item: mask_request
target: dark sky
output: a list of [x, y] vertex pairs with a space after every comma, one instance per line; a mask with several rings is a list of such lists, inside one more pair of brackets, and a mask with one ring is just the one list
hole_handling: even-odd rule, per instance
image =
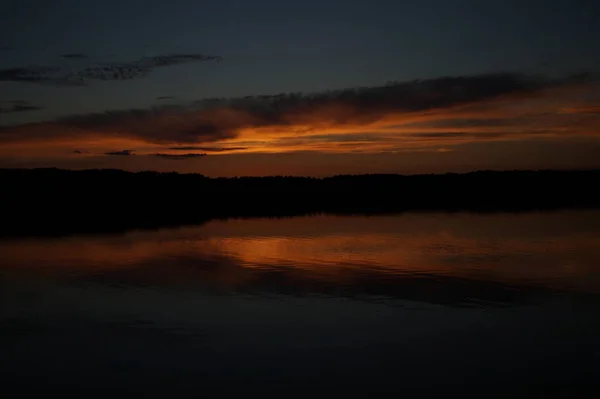
[[[234, 106], [238, 123], [223, 122], [222, 110], [231, 110], [231, 104], [217, 105], [218, 117], [199, 116], [194, 101], [212, 97], [228, 98], [293, 92], [318, 93], [336, 89], [377, 87], [390, 81], [403, 82], [453, 76], [469, 79], [482, 74], [511, 73], [530, 79], [559, 79], [583, 71], [596, 73], [600, 68], [600, 3], [592, 0], [551, 1], [531, 0], [479, 1], [471, 0], [368, 1], [360, 0], [252, 1], [112, 0], [85, 2], [78, 0], [4, 0], [0, 12], [0, 139], [9, 150], [0, 153], [0, 162], [6, 165], [66, 165], [72, 167], [110, 164], [121, 165], [123, 157], [105, 155], [131, 149], [130, 154], [170, 153], [172, 147], [193, 144], [208, 150], [210, 157], [188, 157], [174, 165], [173, 158], [166, 157], [129, 160], [126, 168], [200, 170], [209, 162], [218, 174], [240, 174], [255, 161], [240, 161], [241, 152], [252, 152], [252, 157], [268, 157], [273, 152], [312, 151], [316, 162], [306, 153], [292, 173], [310, 173], [330, 163], [323, 156], [334, 151], [336, 160], [344, 147], [356, 152], [384, 152], [381, 159], [415, 148], [414, 139], [400, 146], [400, 138], [422, 133], [424, 129], [408, 130], [400, 115], [416, 111], [404, 105], [397, 110], [384, 105], [385, 111], [374, 110], [366, 122], [351, 112], [353, 123], [315, 123], [330, 117], [330, 109], [311, 103], [310, 117], [296, 118], [299, 107], [286, 105], [277, 123], [251, 122]], [[597, 82], [593, 76], [584, 82], [541, 82], [544, 90], [561, 86], [563, 91], [539, 94], [538, 86], [515, 90], [527, 98], [514, 120], [532, 115], [526, 108], [535, 108], [541, 115], [569, 110], [570, 120], [560, 119], [561, 128], [576, 127], [578, 140], [587, 143], [580, 149], [588, 151], [598, 133]], [[419, 112], [455, 106], [502, 100], [516, 91], [512, 88], [469, 97], [419, 107]], [[324, 139], [303, 139], [292, 146], [272, 142], [282, 125], [289, 143], [291, 133], [311, 129], [311, 136], [338, 135], [338, 140], [326, 140], [329, 146], [314, 145]], [[433, 153], [451, 152], [483, 142], [478, 138], [430, 146]], [[148, 110], [160, 116], [165, 134], [140, 134], [139, 125], [156, 124], [148, 119]], [[96, 114], [111, 110], [124, 111], [119, 116], [100, 123]], [[517, 121], [508, 129], [476, 129], [478, 133], [497, 133], [514, 133]], [[382, 129], [403, 128], [393, 133], [394, 146], [381, 137]], [[384, 162], [386, 170], [403, 172], [402, 163]], [[414, 90], [434, 90], [430, 97], [440, 96], [439, 89], [427, 85]], [[207, 140], [205, 125], [208, 117], [213, 133]], [[374, 123], [395, 114], [395, 123]], [[449, 93], [459, 83], [442, 87], [444, 97]], [[532, 125], [555, 126], [554, 118]], [[553, 131], [549, 140], [569, 140]], [[485, 151], [496, 151], [486, 135]], [[192, 138], [177, 134], [183, 124]], [[230, 146], [239, 147], [232, 152], [211, 150]], [[467, 133], [473, 136], [474, 131], [448, 130], [444, 133]], [[164, 120], [170, 119], [176, 113], [174, 129]], [[336, 98], [336, 103], [348, 107], [347, 99]], [[547, 164], [552, 167], [553, 150], [549, 150]], [[256, 117], [255, 113], [243, 104], [242, 111]], [[467, 168], [487, 167], [474, 161]], [[214, 166], [220, 162], [228, 164], [227, 170]], [[142, 121], [139, 112], [132, 116], [131, 109], [143, 110]], [[429, 138], [440, 129], [426, 130]], [[374, 171], [367, 161], [364, 172]], [[500, 83], [485, 81], [485, 88]], [[76, 124], [64, 117], [79, 117]], [[416, 96], [402, 91], [398, 96]], [[49, 132], [44, 137], [35, 129]], [[197, 135], [198, 123], [204, 129]], [[435, 154], [428, 154], [435, 165]], [[413, 163], [409, 169], [420, 169]], [[240, 162], [237, 169], [230, 164]]]

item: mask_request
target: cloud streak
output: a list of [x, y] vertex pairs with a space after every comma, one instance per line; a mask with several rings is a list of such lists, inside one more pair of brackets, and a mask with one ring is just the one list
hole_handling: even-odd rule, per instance
[[[62, 87], [87, 85], [92, 81], [130, 80], [148, 75], [153, 69], [188, 63], [212, 61], [220, 62], [223, 57], [200, 54], [168, 54], [149, 57], [143, 57], [135, 61], [119, 63], [100, 63], [77, 70], [73, 70], [68, 67], [48, 66], [39, 65], [0, 69], [0, 81], [27, 83], [32, 83]], [[89, 58], [86, 54], [78, 53], [61, 54], [62, 58], [73, 60], [81, 60]]]
[[155, 153], [153, 154], [149, 154], [149, 155], [162, 158], [176, 160], [181, 160], [197, 158], [203, 157], [207, 155], [208, 154], [198, 153], [177, 154], [159, 153]]
[[88, 59], [89, 57], [88, 55], [80, 53], [69, 53], [65, 54], [62, 54], [60, 57], [67, 59]]
[[52, 81], [54, 79], [53, 74], [59, 72], [61, 68], [46, 66], [26, 66], [24, 67], [10, 68], [0, 69], [0, 81], [24, 82], [31, 83], [44, 83]]
[[135, 155], [134, 152], [134, 150], [127, 149], [125, 150], [116, 151], [108, 152], [104, 153], [104, 155], [117, 156], [131, 156]]
[[42, 107], [34, 105], [22, 100], [11, 100], [3, 102], [11, 105], [7, 106], [1, 106], [2, 102], [0, 100], [0, 114], [15, 113], [22, 112], [35, 111], [43, 109]]
[[212, 147], [190, 146], [184, 146], [182, 147], [169, 147], [168, 150], [179, 151], [194, 151], [215, 152], [215, 153], [222, 152], [239, 151], [248, 149], [245, 147]]
[[[382, 152], [447, 148], [452, 145], [475, 142], [547, 137], [561, 135], [585, 135], [599, 132], [600, 117], [595, 111], [600, 105], [582, 101], [581, 91], [594, 91], [598, 84], [593, 76], [575, 75], [562, 78], [551, 78], [511, 73], [498, 73], [389, 83], [384, 85], [304, 94], [294, 93], [201, 100], [186, 106], [166, 106], [143, 109], [116, 110], [99, 113], [68, 116], [53, 121], [0, 127], [0, 144], [55, 141], [57, 146], [67, 144], [83, 147], [89, 142], [97, 143], [106, 142], [106, 153], [115, 146], [139, 148], [140, 154], [157, 154], [175, 155], [170, 151], [201, 151], [206, 153], [315, 151], [322, 152]], [[189, 61], [185, 56], [150, 61], [162, 65]]]
[[[174, 160], [182, 160], [198, 158], [203, 157], [207, 155], [206, 153], [187, 153], [183, 154], [161, 153], [150, 153], [146, 154], [139, 154], [143, 156], [157, 157], [165, 159]], [[75, 154], [81, 155], [85, 154], [95, 156], [93, 155], [115, 156], [119, 157], [138, 156], [135, 150], [131, 149], [103, 152], [105, 153], [95, 153], [88, 150], [83, 150], [78, 149], [71, 151]]]

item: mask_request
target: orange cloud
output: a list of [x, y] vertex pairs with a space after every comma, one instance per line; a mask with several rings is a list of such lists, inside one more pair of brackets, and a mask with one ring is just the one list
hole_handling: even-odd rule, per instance
[[[532, 77], [515, 74], [489, 74], [485, 75], [436, 79], [392, 84], [378, 87], [351, 89], [304, 95], [290, 94], [201, 101], [187, 107], [169, 106], [149, 109], [116, 111], [67, 117], [52, 121], [0, 127], [0, 156], [25, 158], [86, 156], [118, 152], [125, 148], [132, 149], [139, 155], [162, 154], [165, 158], [179, 159], [183, 148], [217, 148], [210, 154], [222, 154], [231, 151], [254, 153], [273, 153], [307, 151], [330, 153], [363, 152], [449, 151], [454, 146], [468, 143], [593, 135], [600, 133], [599, 99], [589, 94], [597, 91], [598, 85], [589, 77], [578, 76], [559, 79]], [[87, 153], [75, 152], [84, 148]]]

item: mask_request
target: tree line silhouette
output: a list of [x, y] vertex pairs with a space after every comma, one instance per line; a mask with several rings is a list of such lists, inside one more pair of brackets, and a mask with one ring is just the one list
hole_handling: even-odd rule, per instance
[[0, 178], [2, 182], [3, 213], [0, 234], [4, 236], [116, 231], [134, 228], [145, 228], [200, 223], [216, 218], [245, 217], [283, 217], [321, 213], [342, 214], [375, 214], [414, 211], [432, 211], [513, 212], [570, 208], [600, 208], [600, 192], [594, 186], [600, 179], [600, 170], [480, 171], [462, 174], [451, 173], [441, 174], [403, 175], [387, 174], [341, 175], [323, 178], [280, 176], [259, 177], [211, 178], [202, 175], [152, 172], [131, 172], [109, 169], [79, 171], [45, 168], [41, 169], [0, 169]]

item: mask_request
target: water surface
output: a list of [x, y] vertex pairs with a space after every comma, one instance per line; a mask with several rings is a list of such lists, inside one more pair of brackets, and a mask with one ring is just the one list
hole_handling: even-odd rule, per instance
[[394, 392], [412, 397], [457, 394], [476, 397], [583, 396], [596, 389], [600, 356], [600, 211], [564, 211], [516, 214], [420, 213], [364, 217], [315, 216], [285, 219], [258, 219], [213, 221], [200, 226], [106, 235], [0, 240], [0, 377], [9, 394], [39, 389], [102, 396], [116, 392], [133, 395], [199, 397], [213, 392], [268, 393], [277, 395]]

